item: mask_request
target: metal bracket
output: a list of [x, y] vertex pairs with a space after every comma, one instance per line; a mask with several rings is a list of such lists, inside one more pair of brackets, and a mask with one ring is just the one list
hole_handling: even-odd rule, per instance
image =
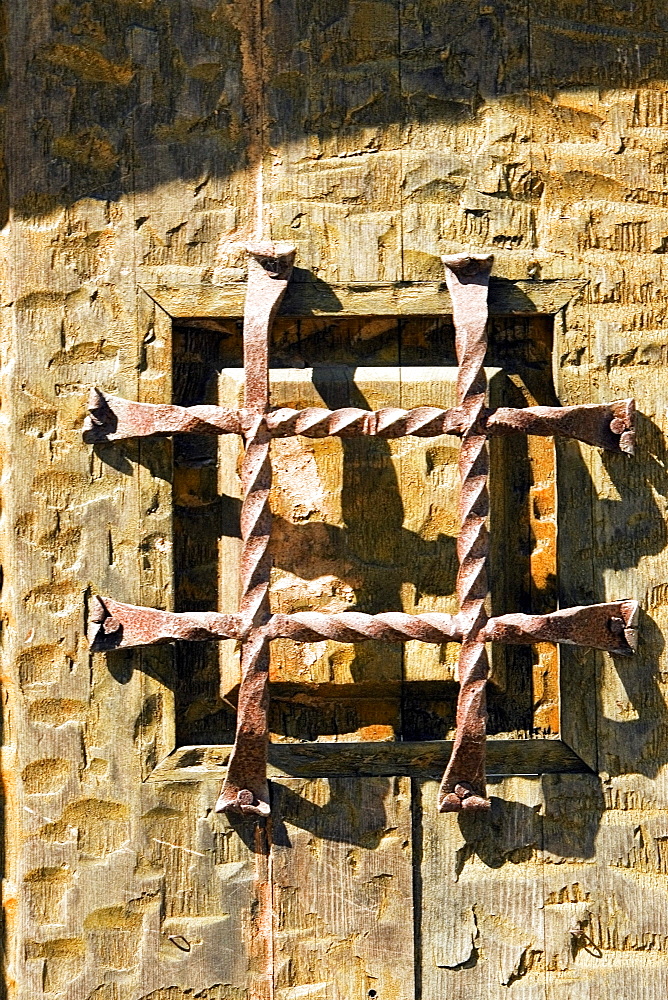
[[[443, 258], [456, 332], [458, 406], [454, 408], [419, 407], [411, 410], [387, 408], [372, 412], [350, 407], [332, 411], [322, 408], [269, 410], [269, 343], [272, 324], [291, 279], [295, 250], [286, 244], [249, 245], [249, 273], [244, 312], [245, 399], [243, 409], [143, 404], [92, 391], [83, 439], [89, 443], [178, 433], [239, 434], [244, 439], [240, 608], [237, 614], [175, 613], [94, 598], [89, 639], [94, 652], [181, 640], [201, 642], [233, 637], [242, 643], [242, 670], [236, 738], [216, 810], [267, 816], [270, 810], [267, 780], [269, 643], [280, 636], [303, 642], [329, 638], [344, 642], [418, 640], [429, 643], [460, 642], [457, 734], [439, 792], [440, 811], [486, 810], [485, 740], [486, 730], [485, 690], [489, 669], [485, 644], [489, 641], [509, 643], [553, 642], [575, 644], [630, 656], [636, 649], [638, 603], [630, 600], [565, 609], [544, 615], [511, 614], [488, 618], [485, 608], [487, 594], [488, 436], [503, 434], [561, 435], [612, 451], [633, 454], [635, 438], [634, 400], [566, 407], [486, 408], [484, 360], [487, 348], [488, 289], [493, 257], [464, 255]], [[446, 433], [461, 437], [457, 596], [460, 609], [458, 615], [385, 613], [381, 614], [304, 612], [291, 615], [271, 614], [269, 603], [271, 513], [268, 502], [272, 476], [270, 450], [271, 438], [298, 435], [313, 437], [370, 435], [391, 438], [409, 435], [434, 436]]]

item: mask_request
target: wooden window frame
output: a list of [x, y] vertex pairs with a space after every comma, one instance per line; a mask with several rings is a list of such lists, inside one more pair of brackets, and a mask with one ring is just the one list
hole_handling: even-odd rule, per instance
[[[513, 775], [538, 775], [548, 773], [591, 773], [596, 765], [587, 736], [591, 726], [591, 713], [581, 696], [583, 687], [594, 692], [597, 650], [580, 650], [577, 658], [569, 647], [559, 646], [559, 734], [521, 739], [487, 737], [487, 770], [489, 778]], [[453, 740], [423, 741], [269, 744], [268, 778], [288, 777], [401, 776], [439, 779], [450, 757]], [[278, 316], [293, 318], [319, 317], [344, 318], [395, 316], [439, 317], [452, 315], [451, 299], [444, 282], [360, 282], [329, 285], [303, 272], [291, 280]], [[162, 284], [141, 286], [139, 291], [146, 307], [158, 307], [165, 322], [208, 319], [242, 319], [244, 310], [245, 282], [217, 285]], [[547, 316], [565, 323], [568, 304], [581, 295], [587, 284], [586, 280], [515, 280], [491, 277], [489, 292], [489, 317]], [[144, 779], [151, 782], [190, 781], [221, 777], [232, 750], [232, 745], [175, 746], [173, 717], [163, 722], [160, 759], [145, 763]], [[165, 656], [164, 651], [154, 650], [152, 656]], [[575, 442], [565, 442], [566, 447], [578, 446]], [[578, 684], [570, 683], [577, 672]]]

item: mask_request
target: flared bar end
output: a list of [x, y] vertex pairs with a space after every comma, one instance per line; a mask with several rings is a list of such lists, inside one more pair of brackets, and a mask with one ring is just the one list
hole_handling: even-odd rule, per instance
[[636, 411], [634, 399], [623, 399], [611, 404], [614, 415], [610, 425], [610, 431], [615, 435], [619, 435], [619, 450], [630, 455], [635, 454], [636, 428]]
[[266, 796], [256, 796], [248, 789], [242, 789], [237, 792], [232, 788], [224, 786], [215, 806], [215, 813], [232, 813], [240, 815], [264, 818], [270, 815], [270, 807], [268, 799], [268, 788]]
[[113, 434], [117, 427], [118, 421], [111, 407], [105, 394], [98, 387], [94, 387], [90, 390], [87, 408], [88, 414], [84, 421], [83, 430], [83, 439], [85, 443], [97, 443], [106, 442], [110, 434]]
[[285, 280], [290, 278], [297, 249], [291, 244], [285, 241], [248, 243], [245, 248], [248, 253], [264, 270], [269, 277]]
[[494, 254], [486, 254], [478, 255], [466, 253], [452, 255], [442, 255], [441, 259], [445, 266], [456, 274], [461, 278], [471, 278], [490, 273], [494, 262]]
[[467, 782], [460, 782], [455, 785], [453, 792], [444, 792], [443, 787], [439, 793], [438, 808], [440, 812], [488, 812], [491, 807], [491, 802], [487, 797], [477, 794], [471, 785]]

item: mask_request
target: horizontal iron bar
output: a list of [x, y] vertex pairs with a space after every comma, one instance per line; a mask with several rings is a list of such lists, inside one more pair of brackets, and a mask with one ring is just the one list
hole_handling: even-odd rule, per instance
[[[461, 436], [467, 429], [466, 413], [461, 409], [424, 406], [408, 410], [390, 407], [372, 411], [349, 407], [333, 411], [316, 406], [300, 410], [281, 408], [266, 415], [266, 426], [273, 437], [302, 436], [317, 438], [332, 436], [371, 436], [394, 438], [411, 435], [430, 437], [446, 434]], [[175, 405], [141, 403], [106, 394], [93, 388], [89, 402], [89, 414], [84, 427], [84, 440], [88, 443], [116, 441], [137, 437], [174, 435], [180, 433], [221, 434], [231, 433], [242, 434], [249, 427], [250, 417], [244, 411], [208, 405], [185, 407]], [[518, 409], [507, 407], [483, 410], [479, 430], [493, 436], [517, 432], [540, 436], [556, 435], [575, 439], [607, 450], [633, 453], [635, 438], [635, 409], [633, 400], [627, 399], [609, 403], [559, 407], [537, 406]]]
[[[569, 608], [543, 615], [508, 614], [489, 619], [481, 634], [483, 640], [514, 644], [529, 644], [541, 642], [565, 643], [600, 649], [621, 655], [631, 655], [636, 650], [638, 605], [636, 601], [625, 600], [611, 603]], [[244, 639], [248, 629], [240, 614], [226, 615], [209, 612], [176, 613], [116, 602], [109, 598], [94, 597], [91, 608], [89, 638], [93, 652], [152, 645], [178, 640], [189, 641], [213, 641], [227, 638]], [[304, 612], [291, 615], [273, 615], [265, 628], [268, 639], [290, 638], [296, 641], [318, 641], [325, 639], [353, 643], [369, 640], [404, 642], [414, 640], [437, 644], [461, 640], [466, 633], [466, 623], [458, 616], [436, 613], [410, 615], [399, 612], [371, 615], [355, 612], [332, 614], [320, 612]]]
[[489, 619], [483, 635], [487, 641], [498, 641], [509, 644], [523, 644], [541, 642], [560, 643], [600, 649], [623, 655], [631, 655], [637, 650], [637, 635], [639, 608], [638, 602], [633, 600], [623, 600], [612, 603], [573, 607], [556, 611], [545, 615], [509, 614]]
[[208, 641], [232, 638], [242, 639], [244, 632], [241, 616], [237, 614], [224, 615], [213, 612], [199, 612], [177, 613], [158, 610], [150, 607], [131, 605], [96, 596], [91, 601], [88, 633], [92, 651], [148, 646], [177, 640], [192, 641]]

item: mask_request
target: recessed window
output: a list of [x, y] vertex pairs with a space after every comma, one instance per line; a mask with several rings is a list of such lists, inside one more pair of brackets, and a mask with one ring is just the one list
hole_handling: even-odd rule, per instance
[[[286, 438], [273, 441], [273, 570], [271, 592], [272, 610], [287, 613], [302, 610], [457, 611], [455, 593], [459, 441], [451, 436], [433, 438]], [[452, 739], [455, 725], [457, 645], [307, 642], [272, 642], [270, 731], [272, 742], [329, 741], [414, 741]], [[272, 406], [381, 407], [455, 404], [456, 361], [450, 317], [383, 317], [277, 319], [271, 349]], [[515, 435], [491, 440], [490, 613], [543, 613], [556, 609], [556, 500], [555, 453], [553, 439]], [[238, 582], [241, 441], [232, 435], [219, 438], [190, 435], [174, 439], [175, 610], [237, 610]], [[554, 645], [510, 646], [494, 643], [488, 699], [490, 735], [522, 738], [558, 734], [558, 653]], [[233, 743], [240, 664], [234, 642], [176, 644], [176, 746]], [[243, 389], [241, 321], [211, 319], [174, 321], [174, 403], [240, 406]], [[488, 361], [490, 404], [516, 406], [557, 403], [552, 380], [552, 317], [491, 318]]]

